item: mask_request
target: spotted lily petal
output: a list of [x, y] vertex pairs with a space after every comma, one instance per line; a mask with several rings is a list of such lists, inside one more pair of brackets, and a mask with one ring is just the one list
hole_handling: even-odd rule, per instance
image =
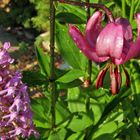
[[97, 38], [100, 32], [102, 27], [101, 28], [102, 13], [101, 11], [98, 11], [96, 12], [92, 15], [88, 21], [87, 26], [86, 24], [85, 34], [86, 38], [89, 43], [91, 47], [95, 47], [96, 41]]
[[107, 60], [109, 58], [107, 57], [99, 57], [96, 53], [95, 48], [90, 47], [89, 43], [88, 42], [84, 36], [83, 35], [78, 28], [72, 25], [70, 25], [69, 28], [69, 33], [74, 41], [75, 43], [78, 47], [85, 55], [86, 56], [91, 60], [95, 62], [102, 62]]
[[99, 57], [100, 56], [109, 56], [113, 58], [118, 58], [118, 60], [121, 56], [123, 48], [123, 30], [121, 25], [113, 23], [111, 23], [107, 25], [100, 33], [97, 39], [96, 47], [96, 51]]

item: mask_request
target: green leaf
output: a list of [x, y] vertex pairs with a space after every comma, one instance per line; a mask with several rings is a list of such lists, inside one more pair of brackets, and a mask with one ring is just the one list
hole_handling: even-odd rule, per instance
[[78, 113], [78, 115], [75, 115], [72, 119], [68, 126], [68, 128], [75, 132], [77, 132], [81, 131], [90, 126], [93, 122], [89, 116], [85, 113]]
[[44, 98], [38, 98], [34, 100], [33, 98], [31, 101], [31, 105], [33, 112], [33, 118], [34, 122], [37, 127], [45, 128], [49, 128], [51, 127], [51, 123], [50, 119], [48, 115], [50, 112], [50, 102], [47, 98], [43, 97]]
[[100, 119], [104, 110], [105, 106], [104, 104], [100, 103], [100, 102], [93, 99], [90, 99], [90, 104], [92, 109], [93, 115], [93, 123], [94, 125], [97, 124], [97, 123]]
[[[63, 17], [62, 17], [62, 14], [61, 17], [64, 19], [65, 18], [67, 21], [69, 21], [70, 23], [77, 23], [78, 24], [78, 23], [83, 23], [83, 22], [86, 23], [86, 21], [87, 19], [86, 19], [86, 12], [84, 8], [78, 7], [78, 6], [68, 5], [68, 4], [61, 4], [61, 3], [58, 4], [56, 8], [58, 12], [59, 11], [58, 15], [60, 13], [69, 13], [69, 15], [67, 15], [70, 19], [67, 18], [67, 17], [65, 17], [66, 15], [64, 14]], [[73, 17], [70, 17], [70, 15]], [[75, 19], [77, 17], [77, 19]], [[78, 22], [77, 22], [78, 19]], [[71, 21], [70, 20], [71, 19]], [[79, 22], [80, 21], [80, 22]]]
[[122, 90], [118, 95], [117, 94], [114, 98], [113, 96], [112, 99], [106, 106], [102, 115], [102, 117], [100, 121], [101, 121], [101, 124], [104, 120], [113, 109], [122, 101], [127, 97], [130, 95], [131, 91], [131, 90], [127, 88], [127, 90], [124, 86]]
[[65, 128], [62, 128], [56, 131], [51, 132], [50, 136], [49, 136], [48, 140], [65, 140], [66, 135], [66, 131], [67, 132]]
[[56, 15], [56, 20], [57, 20], [62, 23], [76, 24], [80, 24], [85, 23], [85, 21], [73, 13], [63, 12], [59, 13]]
[[44, 53], [42, 49], [43, 48], [41, 48], [37, 46], [36, 48], [36, 52], [38, 60], [38, 62], [42, 72], [44, 73], [42, 74], [49, 75], [50, 75], [50, 67], [49, 62], [50, 64], [50, 59], [49, 55]]
[[100, 1], [98, 0], [92, 0], [89, 2], [94, 3], [98, 3]]
[[114, 5], [115, 4], [112, 0], [112, 2], [108, 2], [105, 4], [108, 8]]
[[72, 88], [82, 85], [83, 82], [81, 80], [77, 79], [73, 81], [68, 83], [63, 83], [57, 82], [57, 89], [65, 89]]
[[56, 105], [56, 117], [57, 115], [56, 120], [56, 124], [66, 122], [64, 121], [68, 121], [66, 119], [70, 114], [69, 110], [60, 102], [57, 102]]
[[125, 129], [125, 132], [123, 134], [127, 136], [127, 140], [129, 138], [131, 140], [140, 140], [139, 132], [138, 132], [136, 127], [133, 125], [129, 125], [127, 129]]
[[100, 128], [99, 127], [93, 135], [92, 139], [94, 139], [104, 134], [112, 134], [113, 136], [113, 134], [118, 128], [118, 124], [117, 123], [113, 121], [114, 122], [110, 122], [105, 124], [103, 124]]
[[[113, 138], [112, 134], [103, 134], [95, 138], [93, 139], [95, 140], [117, 140]], [[120, 139], [119, 138], [119, 140], [120, 140]]]
[[136, 61], [132, 61], [130, 65], [131, 67], [131, 86], [132, 92], [134, 95], [133, 96], [134, 100], [133, 103], [135, 107], [136, 109], [137, 107], [137, 112], [140, 116], [139, 106], [140, 108], [140, 101], [139, 103], [140, 99], [140, 87], [139, 89], [140, 83], [140, 66], [138, 62]]
[[69, 71], [58, 79], [56, 81], [58, 82], [67, 83], [71, 82], [80, 77], [84, 76], [85, 74], [83, 71], [75, 69], [73, 69]]
[[83, 97], [82, 96], [80, 89], [77, 87], [69, 89], [68, 90], [68, 94], [67, 98], [68, 100], [68, 107], [71, 112], [78, 112], [85, 111], [85, 98]]
[[132, 61], [131, 65], [130, 63], [131, 69], [131, 79], [132, 89], [133, 93], [135, 93], [140, 94], [140, 87], [139, 89], [140, 84], [139, 86], [140, 80], [140, 67], [138, 62], [136, 61]]
[[86, 135], [82, 132], [78, 132], [71, 135], [71, 136], [66, 139], [68, 140], [84, 140], [84, 135]]
[[87, 61], [86, 57], [82, 54], [78, 48], [78, 47], [75, 46], [74, 42], [71, 38], [68, 32], [68, 28], [67, 27], [56, 22], [56, 39], [57, 45], [61, 54], [64, 58], [65, 61], [67, 61], [67, 63], [71, 66], [76, 69], [81, 69], [85, 70], [87, 62]]
[[40, 71], [24, 71], [22, 72], [23, 76], [23, 79], [22, 77], [23, 82], [27, 84], [29, 86], [39, 86], [46, 85], [48, 82], [45, 76], [43, 74], [42, 75]]
[[131, 0], [126, 0], [127, 5], [130, 6], [131, 6]]

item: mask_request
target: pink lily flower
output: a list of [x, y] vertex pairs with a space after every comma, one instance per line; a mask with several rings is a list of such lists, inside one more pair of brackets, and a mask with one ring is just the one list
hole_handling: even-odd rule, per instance
[[[138, 26], [138, 36], [135, 42], [133, 42], [132, 31], [131, 25], [130, 24], [128, 20], [123, 18], [118, 18], [113, 22], [109, 23], [104, 27], [103, 28], [101, 24], [103, 15], [101, 11], [97, 11], [89, 19], [85, 29], [85, 34], [81, 33], [81, 32], [76, 26], [72, 25], [69, 26], [69, 33], [72, 38], [77, 46], [83, 53], [86, 56], [91, 60], [95, 62], [103, 62], [109, 60], [111, 60], [110, 65], [107, 65], [99, 74], [97, 78], [96, 86], [97, 88], [102, 87], [104, 77], [108, 69], [110, 69], [111, 89], [112, 93], [114, 94], [118, 93], [119, 90], [121, 85], [121, 77], [120, 72], [119, 65], [123, 64], [132, 58], [136, 58], [140, 57], [140, 45], [139, 47], [140, 41], [140, 14], [136, 14], [135, 18]], [[123, 67], [126, 77], [127, 85], [129, 85], [129, 77], [127, 71]]]

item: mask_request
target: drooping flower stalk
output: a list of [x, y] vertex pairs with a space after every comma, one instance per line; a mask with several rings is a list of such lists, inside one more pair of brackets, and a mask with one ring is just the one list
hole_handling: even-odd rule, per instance
[[105, 5], [101, 4], [94, 3], [82, 2], [67, 0], [55, 0], [58, 1], [61, 3], [70, 4], [71, 5], [85, 7], [97, 9], [101, 9], [105, 11], [106, 15], [107, 15], [110, 22], [113, 22], [114, 20], [112, 13]]
[[39, 136], [38, 131], [37, 133], [35, 129], [32, 120], [32, 114], [30, 104], [30, 100], [27, 91], [27, 86], [24, 84], [23, 84], [21, 80], [22, 76], [20, 72], [19, 71], [15, 72], [11, 70], [9, 66], [13, 63], [14, 59], [11, 58], [7, 50], [9, 49], [10, 45], [10, 43], [6, 42], [2, 48], [0, 48], [0, 136], [1, 140], [5, 140], [14, 139], [18, 137], [28, 138], [31, 134], [35, 135], [36, 139]]

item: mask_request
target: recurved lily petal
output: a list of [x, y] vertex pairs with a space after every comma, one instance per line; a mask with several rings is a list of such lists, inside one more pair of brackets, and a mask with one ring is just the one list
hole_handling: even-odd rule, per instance
[[101, 26], [102, 16], [103, 16], [101, 11], [98, 11], [96, 12], [92, 15], [88, 21], [86, 26], [85, 33], [86, 38], [89, 43], [91, 47], [95, 47], [96, 41], [97, 38], [102, 28]]
[[95, 48], [90, 47], [89, 43], [88, 42], [84, 36], [83, 35], [78, 28], [72, 25], [70, 25], [69, 28], [69, 33], [77, 46], [89, 59], [95, 62], [102, 62], [107, 60], [108, 59], [110, 58], [108, 57], [98, 57], [98, 55], [96, 53]]
[[133, 37], [132, 36], [132, 28], [128, 20], [124, 18], [118, 18], [114, 21], [117, 23], [121, 25], [122, 25], [123, 29], [124, 37], [126, 41], [132, 41]]
[[123, 30], [121, 25], [115, 23], [111, 23], [107, 25], [100, 33], [97, 39], [96, 47], [96, 51], [98, 56], [109, 56], [113, 58], [118, 58], [118, 60], [121, 56], [123, 48], [123, 42], [124, 44], [123, 37]]

